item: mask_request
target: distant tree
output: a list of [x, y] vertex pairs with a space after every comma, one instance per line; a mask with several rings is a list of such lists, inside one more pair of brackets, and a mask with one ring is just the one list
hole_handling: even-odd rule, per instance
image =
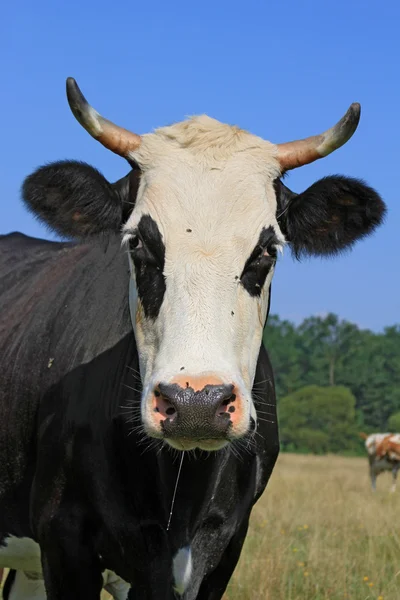
[[310, 383], [320, 383], [320, 385], [329, 385], [334, 386], [337, 382], [337, 373], [350, 350], [353, 341], [354, 333], [358, 331], [356, 326], [345, 321], [340, 321], [336, 315], [330, 313], [325, 317], [311, 317], [303, 321], [298, 330], [301, 340], [302, 349], [309, 359], [308, 379]]
[[382, 334], [360, 329], [354, 324], [341, 320], [335, 314], [329, 314], [325, 317], [310, 317], [297, 326], [276, 316], [270, 316], [264, 334], [264, 342], [270, 354], [275, 376], [278, 401], [285, 396], [307, 385], [330, 386], [342, 385], [350, 389], [356, 399], [357, 418], [359, 425], [369, 430], [387, 430], [389, 417], [400, 411], [400, 325], [385, 328]]
[[357, 431], [356, 399], [350, 390], [342, 386], [335, 386], [323, 387], [312, 385], [304, 387], [281, 399], [278, 410], [281, 442], [283, 449], [320, 454], [331, 452], [356, 451], [359, 446]]
[[303, 379], [301, 349], [299, 341], [299, 336], [295, 325], [285, 320], [280, 320], [278, 316], [270, 315], [267, 326], [264, 332], [264, 343], [270, 354], [274, 370], [275, 381], [278, 398], [296, 390], [304, 384]]
[[400, 412], [398, 412], [391, 415], [391, 416], [388, 420], [388, 430], [391, 432], [396, 433], [400, 433]]
[[386, 430], [388, 426], [388, 420], [392, 414], [400, 411], [400, 329], [397, 325], [385, 329], [383, 333], [375, 334], [369, 331], [359, 331], [359, 343], [352, 349], [352, 355], [346, 358], [346, 365], [341, 374], [341, 382], [352, 390], [357, 399], [357, 407], [362, 411], [364, 420], [367, 426], [376, 430]]

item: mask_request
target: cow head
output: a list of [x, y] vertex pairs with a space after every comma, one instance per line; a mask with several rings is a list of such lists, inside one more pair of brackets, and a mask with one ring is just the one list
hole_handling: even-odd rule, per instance
[[61, 235], [83, 238], [112, 231], [121, 233], [131, 267], [130, 306], [140, 360], [140, 370], [143, 384], [142, 419], [148, 436], [165, 438], [176, 449], [219, 449], [230, 441], [244, 436], [256, 426], [257, 418], [251, 393], [269, 302], [270, 286], [278, 256], [287, 242], [296, 255], [335, 255], [373, 230], [382, 220], [385, 208], [377, 193], [359, 181], [344, 177], [329, 177], [317, 182], [301, 194], [295, 195], [279, 180], [286, 171], [325, 156], [346, 142], [358, 126], [360, 105], [352, 105], [346, 115], [335, 127], [321, 135], [299, 141], [276, 145], [241, 130], [204, 116], [198, 117], [140, 136], [120, 128], [103, 118], [87, 104], [74, 80], [67, 81], [67, 93], [73, 113], [89, 133], [114, 152], [126, 158], [133, 168], [128, 176], [112, 185], [95, 169], [83, 163], [63, 162], [43, 167], [27, 178], [23, 188], [23, 196], [29, 207]]

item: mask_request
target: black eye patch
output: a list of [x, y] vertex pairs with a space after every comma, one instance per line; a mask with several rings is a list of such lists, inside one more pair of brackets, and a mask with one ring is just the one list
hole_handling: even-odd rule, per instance
[[275, 245], [279, 243], [273, 227], [269, 226], [268, 228], [263, 228], [260, 234], [259, 240], [248, 258], [246, 262], [240, 278], [240, 282], [249, 294], [254, 297], [260, 295], [267, 276], [270, 270], [276, 262], [277, 252]]
[[156, 222], [148, 215], [143, 215], [141, 218], [134, 236], [129, 240], [130, 253], [135, 267], [136, 283], [139, 297], [143, 307], [144, 313], [147, 318], [155, 319], [158, 315], [162, 304], [166, 288], [165, 278], [163, 274], [165, 262], [165, 246], [163, 242], [162, 237]]

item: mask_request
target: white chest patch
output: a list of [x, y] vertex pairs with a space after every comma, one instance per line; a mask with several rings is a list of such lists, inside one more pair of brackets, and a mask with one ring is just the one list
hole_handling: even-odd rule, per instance
[[36, 600], [46, 600], [46, 593], [43, 579], [32, 579], [29, 574], [25, 573], [21, 570], [16, 572], [15, 580], [11, 588], [9, 596], [9, 600], [19, 600], [23, 599]]
[[188, 546], [180, 549], [175, 556], [173, 560], [173, 567], [174, 589], [178, 594], [182, 595], [186, 589], [189, 583], [191, 577], [192, 569], [192, 558], [190, 546]]
[[[45, 600], [46, 596], [42, 572], [40, 556], [40, 547], [35, 541], [29, 538], [19, 538], [11, 536], [2, 541], [4, 545], [0, 546], [0, 568], [7, 568], [17, 570], [16, 577], [10, 593], [10, 600], [17, 600], [21, 598], [28, 598], [31, 600]], [[130, 587], [131, 586], [111, 571], [105, 570], [103, 573], [103, 586], [112, 596], [116, 600], [126, 600]]]
[[126, 600], [130, 589], [130, 584], [127, 583], [113, 572], [108, 570], [103, 572], [103, 586], [106, 591], [112, 596], [114, 600]]
[[29, 538], [19, 538], [12, 536], [3, 539], [3, 545], [0, 546], [0, 567], [26, 571], [40, 574], [41, 570], [40, 549], [38, 544], [33, 540]]

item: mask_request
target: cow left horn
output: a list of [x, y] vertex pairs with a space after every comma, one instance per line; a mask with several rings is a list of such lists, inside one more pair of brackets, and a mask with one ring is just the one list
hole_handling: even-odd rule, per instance
[[68, 78], [66, 82], [67, 97], [69, 105], [75, 117], [78, 121], [86, 130], [93, 137], [109, 150], [123, 157], [128, 158], [130, 153], [134, 151], [140, 146], [141, 140], [140, 136], [116, 125], [104, 118], [90, 106], [81, 92], [74, 78]]
[[310, 163], [329, 154], [344, 145], [351, 137], [355, 131], [359, 123], [361, 107], [359, 103], [353, 103], [340, 121], [335, 126], [321, 134], [304, 139], [281, 144], [277, 144], [277, 156], [282, 171], [293, 169]]

